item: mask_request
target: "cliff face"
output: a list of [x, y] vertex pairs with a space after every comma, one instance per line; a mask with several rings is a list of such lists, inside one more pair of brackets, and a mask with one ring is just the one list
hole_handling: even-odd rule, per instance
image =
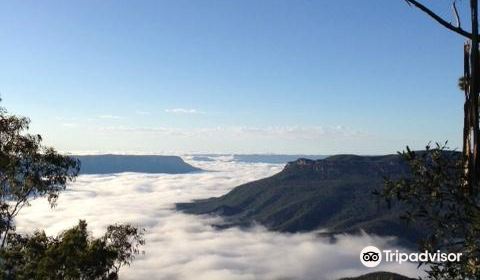
[[380, 235], [392, 235], [401, 237], [403, 240], [411, 242], [417, 239], [420, 233], [419, 229], [407, 228], [399, 218], [399, 209], [396, 205], [390, 210], [382, 200], [372, 194], [373, 190], [383, 188], [384, 177], [397, 178], [408, 174], [408, 168], [397, 155], [367, 157], [350, 155], [339, 155], [320, 160], [299, 159], [293, 162], [288, 163], [282, 171], [274, 176], [242, 185], [221, 197], [197, 201], [190, 203], [177, 204], [177, 208], [188, 213], [197, 214], [218, 214], [226, 217], [227, 223], [238, 225], [248, 225], [254, 222], [262, 224], [272, 230], [291, 232], [298, 232], [319, 229], [327, 229], [330, 233], [346, 232], [353, 233], [361, 230]]
[[400, 157], [396, 155], [378, 156], [372, 156], [339, 155], [320, 160], [313, 160], [301, 158], [293, 162], [288, 163], [282, 172], [289, 173], [300, 173], [298, 174], [313, 173], [320, 179], [341, 179], [341, 177], [364, 176], [373, 177], [392, 176], [405, 175], [407, 172], [407, 166], [401, 161]]

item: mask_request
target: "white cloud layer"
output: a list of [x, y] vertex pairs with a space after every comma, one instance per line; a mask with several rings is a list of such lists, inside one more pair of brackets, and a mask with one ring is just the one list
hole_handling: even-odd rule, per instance
[[[130, 267], [124, 268], [121, 274], [121, 279], [212, 280], [251, 280], [255, 279], [276, 280], [284, 279], [323, 280], [372, 272], [361, 266], [358, 255], [361, 249], [369, 244], [384, 247], [391, 240], [364, 235], [355, 237], [344, 235], [338, 237], [338, 242], [332, 244], [317, 237], [314, 233], [296, 234], [286, 234], [270, 232], [259, 226], [246, 230], [235, 228], [219, 231], [210, 225], [221, 218], [216, 217], [187, 215], [172, 210], [174, 203], [221, 195], [240, 184], [271, 175], [281, 170], [281, 165], [239, 163], [224, 161], [214, 162], [193, 162], [196, 166], [216, 172], [175, 175], [129, 173], [103, 176], [89, 175], [80, 176], [76, 182], [61, 194], [56, 209], [50, 210], [46, 201], [42, 199], [33, 200], [32, 206], [24, 209], [17, 221], [18, 230], [25, 232], [30, 232], [35, 229], [46, 229], [47, 234], [55, 234], [77, 223], [78, 219], [86, 219], [93, 234], [98, 235], [104, 231], [107, 225], [116, 222], [127, 222], [147, 228], [146, 237], [145, 255], [139, 256]], [[412, 264], [382, 266], [376, 269], [393, 271], [412, 276], [417, 276], [416, 266]]]
[[201, 113], [201, 112], [195, 109], [177, 108], [174, 108], [170, 109], [165, 109], [165, 112], [169, 113], [184, 114], [197, 114]]
[[103, 119], [118, 120], [123, 118], [123, 117], [115, 115], [107, 114], [102, 115], [98, 116], [99, 119]]
[[151, 113], [147, 111], [136, 111], [135, 113], [138, 115], [143, 115], [144, 116], [152, 114]]
[[97, 129], [101, 131], [119, 132], [140, 133], [147, 133], [163, 135], [175, 135], [187, 137], [211, 137], [223, 135], [226, 137], [253, 137], [265, 139], [270, 138], [289, 140], [317, 140], [326, 137], [364, 137], [369, 135], [364, 132], [343, 126], [268, 126], [264, 127], [244, 126], [224, 126], [200, 128], [195, 128], [185, 129], [166, 127], [140, 127], [118, 126], [102, 126]]

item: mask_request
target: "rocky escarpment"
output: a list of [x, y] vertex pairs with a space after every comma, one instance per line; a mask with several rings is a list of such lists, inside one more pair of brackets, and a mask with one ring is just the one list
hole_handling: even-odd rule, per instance
[[335, 155], [322, 160], [313, 160], [301, 158], [293, 162], [288, 163], [282, 172], [287, 173], [310, 174], [318, 177], [318, 179], [339, 179], [339, 177], [366, 176], [377, 178], [382, 178], [385, 176], [397, 176], [405, 175], [408, 171], [406, 164], [402, 161], [400, 157], [396, 155], [376, 156], [339, 155]]
[[248, 225], [254, 223], [259, 223], [272, 230], [288, 232], [298, 232], [322, 229], [332, 233], [346, 232], [353, 233], [363, 230], [370, 233], [381, 235], [392, 235], [400, 237], [404, 242], [413, 242], [421, 235], [422, 229], [407, 227], [399, 218], [400, 206], [394, 205], [390, 210], [381, 199], [372, 194], [374, 190], [383, 188], [385, 177], [396, 178], [408, 175], [408, 167], [398, 155], [376, 156], [339, 155], [320, 160], [299, 159], [293, 162], [288, 163], [282, 171], [274, 176], [242, 185], [223, 196], [186, 203], [177, 204], [177, 208], [188, 213], [197, 214], [217, 214], [226, 217], [227, 224], [238, 225]]

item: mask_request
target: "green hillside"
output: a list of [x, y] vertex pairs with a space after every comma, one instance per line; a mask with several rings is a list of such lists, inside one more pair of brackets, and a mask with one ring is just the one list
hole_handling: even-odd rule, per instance
[[338, 155], [321, 160], [299, 159], [286, 165], [283, 171], [271, 177], [248, 183], [235, 188], [224, 196], [186, 203], [177, 204], [177, 209], [194, 214], [218, 214], [226, 217], [227, 224], [220, 226], [239, 225], [248, 225], [254, 222], [259, 223], [272, 230], [287, 232], [302, 232], [320, 229], [327, 229], [331, 233], [343, 232], [356, 233], [362, 229], [369, 233], [381, 235], [390, 235], [399, 236], [405, 242], [411, 245], [419, 237], [421, 230], [408, 227], [399, 218], [399, 207], [394, 205], [390, 211], [386, 204], [371, 193], [375, 190], [383, 187], [385, 177], [397, 178], [408, 174], [408, 168], [397, 155], [374, 156]]

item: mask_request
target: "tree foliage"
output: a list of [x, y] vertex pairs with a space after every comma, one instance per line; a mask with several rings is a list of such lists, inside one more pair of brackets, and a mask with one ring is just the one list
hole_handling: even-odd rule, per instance
[[60, 155], [52, 148], [43, 146], [41, 136], [26, 133], [29, 127], [30, 119], [8, 114], [6, 110], [0, 107], [0, 229], [1, 247], [5, 246], [9, 232], [14, 229], [13, 220], [19, 212], [33, 197], [42, 196], [47, 196], [50, 204], [54, 207], [59, 191], [65, 189], [66, 183], [73, 180], [78, 173], [80, 166], [79, 162], [73, 158]]
[[401, 155], [409, 164], [411, 171], [411, 176], [396, 180], [387, 180], [385, 189], [380, 193], [389, 201], [399, 201], [407, 206], [406, 211], [402, 216], [407, 222], [420, 224], [427, 229], [426, 237], [419, 242], [421, 250], [463, 253], [460, 262], [425, 263], [429, 279], [480, 279], [480, 195], [471, 195], [467, 188], [465, 171], [460, 153], [448, 151], [445, 145], [437, 145], [433, 148], [427, 146], [426, 151], [418, 152], [411, 151], [408, 147]]
[[139, 247], [144, 244], [143, 230], [130, 225], [110, 225], [103, 236], [96, 238], [89, 235], [86, 221], [80, 221], [78, 225], [65, 231], [56, 237], [49, 237], [42, 231], [38, 231], [31, 235], [23, 235], [15, 232], [14, 219], [22, 208], [29, 205], [29, 201], [36, 197], [46, 197], [51, 207], [55, 206], [59, 193], [66, 188], [68, 182], [73, 181], [78, 174], [80, 167], [80, 162], [73, 158], [59, 154], [54, 148], [43, 146], [41, 136], [28, 133], [30, 120], [27, 118], [9, 114], [4, 108], [0, 107], [0, 279], [117, 279], [120, 268], [125, 265], [129, 265], [136, 255], [140, 253]]
[[424, 223], [428, 229], [427, 236], [421, 243], [421, 249], [462, 252], [461, 262], [455, 263], [428, 263], [429, 271], [429, 277], [433, 279], [480, 279], [480, 156], [479, 96], [480, 92], [480, 41], [478, 17], [478, 0], [469, 0], [469, 18], [470, 32], [462, 28], [460, 12], [457, 8], [457, 0], [450, 1], [455, 19], [455, 25], [445, 19], [428, 7], [416, 0], [404, 0], [409, 4], [423, 12], [444, 27], [464, 37], [466, 41], [463, 48], [464, 72], [458, 83], [459, 87], [465, 93], [462, 155], [456, 154], [446, 151], [445, 145], [438, 145], [432, 149], [428, 145], [426, 152], [416, 153], [407, 149], [402, 155], [410, 165], [412, 172], [411, 177], [396, 181], [388, 181], [383, 194], [389, 200], [395, 199], [407, 204], [409, 209], [404, 216], [408, 221], [416, 223]]
[[9, 235], [8, 245], [0, 254], [0, 258], [6, 260], [0, 263], [0, 271], [4, 279], [117, 279], [119, 270], [122, 265], [129, 265], [139, 251], [139, 246], [144, 244], [142, 232], [136, 228], [129, 225], [115, 225], [109, 226], [107, 232], [101, 238], [92, 238], [87, 231], [87, 225], [85, 221], [80, 221], [78, 225], [64, 232], [56, 237], [49, 237], [43, 232], [37, 232], [29, 236], [14, 234]]

